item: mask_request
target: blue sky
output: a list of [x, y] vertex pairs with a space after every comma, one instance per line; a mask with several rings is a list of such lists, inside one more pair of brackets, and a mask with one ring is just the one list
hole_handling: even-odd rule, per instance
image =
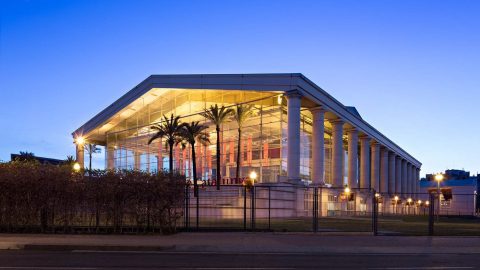
[[478, 119], [480, 115], [480, 1], [406, 1], [232, 1], [92, 1], [2, 0], [0, 4], [1, 19], [0, 54], [0, 141], [0, 159], [9, 160], [9, 154], [28, 149], [38, 155], [59, 158], [75, 154], [70, 133], [149, 75], [167, 73], [216, 73], [301, 72], [346, 105], [354, 105], [366, 120], [423, 163], [422, 174], [453, 168], [463, 168], [474, 173], [480, 170], [480, 125]]

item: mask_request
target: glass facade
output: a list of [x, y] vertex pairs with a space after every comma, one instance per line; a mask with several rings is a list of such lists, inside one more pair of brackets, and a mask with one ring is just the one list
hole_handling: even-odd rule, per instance
[[[273, 183], [287, 178], [287, 106], [285, 98], [280, 93], [251, 91], [183, 89], [152, 89], [149, 94], [135, 101], [132, 105], [117, 114], [122, 117], [106, 134], [106, 164], [108, 168], [125, 169], [136, 169], [149, 171], [164, 170], [168, 168], [169, 155], [167, 146], [159, 138], [148, 145], [148, 140], [154, 134], [150, 127], [161, 122], [163, 115], [169, 116], [173, 114], [181, 117], [182, 122], [198, 121], [210, 127], [207, 130], [211, 143], [207, 145], [197, 145], [195, 150], [197, 159], [197, 176], [203, 180], [214, 180], [216, 173], [216, 143], [217, 137], [214, 126], [200, 114], [214, 104], [233, 108], [238, 104], [252, 104], [253, 115], [243, 125], [240, 145], [241, 153], [241, 162], [240, 177], [246, 177], [252, 171], [256, 171], [259, 176], [257, 181], [261, 183]], [[221, 174], [224, 179], [235, 179], [238, 141], [238, 125], [233, 119], [223, 124], [220, 135], [221, 148]], [[300, 172], [302, 180], [310, 180], [311, 166], [312, 115], [306, 107], [301, 109], [301, 147]], [[191, 150], [189, 146], [183, 148], [179, 145], [174, 147], [173, 156], [174, 168], [189, 178], [192, 174]], [[331, 125], [325, 121], [325, 183], [331, 183]]]

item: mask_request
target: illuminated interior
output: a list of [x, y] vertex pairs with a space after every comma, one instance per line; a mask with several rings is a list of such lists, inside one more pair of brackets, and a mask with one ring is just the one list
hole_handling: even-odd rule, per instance
[[[167, 170], [169, 162], [167, 146], [158, 139], [149, 145], [148, 140], [155, 133], [150, 129], [151, 125], [160, 123], [163, 115], [169, 116], [173, 114], [181, 117], [182, 122], [198, 121], [209, 126], [207, 130], [210, 138], [210, 145], [196, 145], [197, 167], [197, 177], [203, 180], [214, 180], [216, 173], [216, 136], [215, 127], [199, 114], [214, 104], [233, 108], [237, 104], [253, 104], [253, 116], [248, 119], [242, 129], [240, 178], [247, 177], [251, 171], [258, 172], [258, 183], [272, 183], [286, 181], [287, 155], [287, 110], [286, 101], [281, 92], [229, 90], [181, 89], [167, 89], [153, 88], [112, 117], [89, 134], [90, 139], [94, 138], [106, 145], [106, 167], [118, 169], [136, 169], [148, 171]], [[223, 124], [221, 134], [221, 178], [230, 179], [235, 178], [238, 140], [238, 125], [233, 119]], [[300, 172], [302, 180], [309, 181], [311, 173], [311, 146], [312, 116], [309, 110], [302, 105], [301, 116], [301, 149]], [[175, 169], [189, 178], [191, 174], [191, 150], [189, 146], [185, 148], [179, 145], [174, 148], [173, 162]], [[325, 121], [325, 182], [331, 184], [331, 124]]]

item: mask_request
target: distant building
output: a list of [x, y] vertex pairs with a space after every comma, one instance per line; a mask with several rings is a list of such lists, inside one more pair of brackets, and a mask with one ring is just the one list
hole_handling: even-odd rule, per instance
[[480, 203], [479, 199], [480, 191], [480, 174], [476, 176], [471, 176], [469, 172], [462, 170], [447, 170], [443, 173], [444, 179], [440, 182], [440, 186], [435, 180], [435, 174], [427, 174], [425, 178], [421, 179], [420, 184], [420, 192], [425, 193], [425, 199], [428, 199], [427, 193], [436, 193], [439, 187], [440, 187], [441, 194], [440, 199], [440, 214], [445, 215], [472, 215], [480, 213]]
[[[63, 164], [66, 161], [57, 159], [42, 157], [40, 157], [32, 155], [28, 157], [30, 158], [29, 159], [35, 160], [42, 164], [59, 165]], [[24, 156], [20, 154], [11, 154], [11, 161], [12, 161], [25, 158], [24, 157]]]

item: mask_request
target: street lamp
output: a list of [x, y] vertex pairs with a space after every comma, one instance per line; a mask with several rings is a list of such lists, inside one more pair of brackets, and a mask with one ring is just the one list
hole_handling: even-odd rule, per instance
[[396, 196], [394, 196], [395, 206], [395, 215], [397, 212], [397, 207], [399, 198], [396, 194]]
[[254, 185], [254, 183], [257, 177], [257, 173], [254, 171], [252, 171], [249, 175], [249, 177], [252, 181], [252, 185]]
[[437, 181], [437, 194], [438, 198], [437, 217], [437, 222], [439, 221], [440, 205], [440, 183], [444, 178], [443, 174], [439, 173], [435, 175], [435, 181]]
[[73, 165], [73, 169], [75, 172], [79, 172], [81, 168], [80, 164], [77, 162], [76, 161]]
[[407, 204], [408, 208], [407, 207], [408, 211], [408, 214], [410, 214], [410, 211], [411, 207], [410, 207], [412, 202], [412, 198], [408, 198], [407, 200]]

